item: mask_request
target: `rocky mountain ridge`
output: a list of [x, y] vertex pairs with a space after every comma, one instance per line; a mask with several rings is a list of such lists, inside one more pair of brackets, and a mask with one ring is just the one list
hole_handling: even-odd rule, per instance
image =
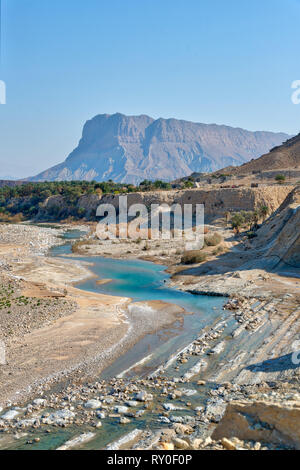
[[72, 152], [64, 162], [49, 169], [30, 179], [32, 181], [85, 180], [107, 181], [111, 179], [117, 182], [137, 183], [145, 179], [155, 180], [160, 179], [168, 181], [196, 172], [211, 172], [230, 165], [239, 165], [259, 156], [285, 141], [289, 136], [283, 133], [261, 132], [251, 132], [243, 129], [213, 124], [203, 124], [174, 119], [154, 119], [146, 115], [134, 116], [128, 116], [119, 113], [111, 115], [105, 114], [95, 116], [84, 125], [82, 137], [77, 148]]

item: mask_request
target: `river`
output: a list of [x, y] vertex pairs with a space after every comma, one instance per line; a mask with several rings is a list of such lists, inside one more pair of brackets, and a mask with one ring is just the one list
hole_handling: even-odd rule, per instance
[[[178, 290], [168, 286], [169, 275], [166, 271], [166, 266], [156, 264], [151, 262], [139, 260], [121, 260], [94, 256], [74, 258], [90, 263], [90, 270], [95, 274], [95, 278], [78, 283], [76, 287], [87, 291], [130, 298], [135, 302], [158, 300], [180, 306], [188, 313], [170, 327], [147, 335], [103, 372], [101, 378], [107, 378], [114, 377], [126, 370], [130, 369], [126, 375], [128, 377], [148, 374], [165, 362], [175, 353], [194, 340], [205, 327], [214, 323], [227, 316], [223, 309], [225, 298], [221, 297], [201, 296]], [[53, 248], [51, 252], [52, 256], [65, 256], [71, 254], [71, 240], [80, 237], [80, 231], [70, 231], [65, 234], [68, 243]], [[110, 279], [111, 283], [97, 284], [98, 279]]]

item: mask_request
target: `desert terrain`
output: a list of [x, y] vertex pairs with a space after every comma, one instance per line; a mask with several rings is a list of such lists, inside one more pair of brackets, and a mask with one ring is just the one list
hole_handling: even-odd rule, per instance
[[[299, 377], [300, 285], [300, 188], [297, 184], [277, 182], [254, 187], [248, 182], [248, 187], [208, 188], [132, 193], [128, 203], [144, 202], [147, 207], [153, 203], [204, 203], [207, 217], [203, 229], [204, 243], [198, 250], [188, 250], [184, 238], [151, 240], [141, 231], [139, 239], [98, 239], [96, 221], [56, 222], [53, 226], [23, 224], [0, 224], [1, 284], [1, 340], [5, 345], [5, 360], [0, 367], [0, 448], [47, 448], [166, 449], [300, 449], [299, 425], [300, 411]], [[137, 302], [128, 297], [82, 290], [80, 282], [93, 279], [103, 293], [113, 280], [103, 272], [97, 279], [91, 260], [98, 257], [110, 260], [145, 260], [165, 267], [165, 286], [196, 297], [223, 299], [222, 309], [211, 308], [211, 317], [189, 343], [174, 351], [155, 368], [150, 366], [153, 353], [145, 351], [143, 357], [114, 377], [102, 378], [101, 372], [144, 342], [143, 338], [156, 334], [167, 340], [168, 331], [191, 313], [162, 299]], [[80, 235], [71, 241], [71, 250], [62, 256], [51, 256], [49, 249], [65, 243], [64, 235], [71, 230], [80, 230]], [[111, 202], [118, 207], [117, 196], [104, 195], [92, 197], [94, 204]], [[51, 204], [51, 196], [43, 210]], [[295, 141], [288, 148], [293, 150]]]

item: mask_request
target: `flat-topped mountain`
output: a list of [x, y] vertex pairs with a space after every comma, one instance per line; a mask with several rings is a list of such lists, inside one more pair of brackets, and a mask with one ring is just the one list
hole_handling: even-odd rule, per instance
[[159, 119], [155, 120], [146, 115], [136, 116], [127, 116], [118, 113], [113, 115], [104, 114], [95, 116], [84, 125], [82, 137], [78, 146], [63, 163], [55, 166], [30, 179], [32, 181], [77, 180], [90, 180], [103, 181], [111, 179], [117, 182], [128, 182], [137, 183], [145, 179], [152, 179], [171, 180], [196, 172], [211, 172], [230, 165], [239, 165], [259, 156], [285, 141], [289, 136], [283, 133], [261, 132], [252, 132], [238, 128], [234, 128], [223, 125], [195, 123], [176, 119]]

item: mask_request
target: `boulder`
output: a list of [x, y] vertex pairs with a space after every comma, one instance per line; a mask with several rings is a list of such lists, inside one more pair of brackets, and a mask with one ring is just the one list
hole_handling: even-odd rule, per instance
[[257, 401], [252, 403], [246, 402], [235, 402], [228, 404], [224, 416], [216, 428], [212, 436], [213, 440], [221, 440], [224, 438], [231, 438], [236, 437], [242, 440], [250, 440], [268, 443], [290, 446], [300, 451], [300, 402], [274, 403], [269, 403], [261, 401]]
[[95, 399], [90, 399], [92, 400], [87, 401], [84, 405], [85, 408], [90, 409], [97, 409], [101, 408], [102, 405], [100, 401]]

